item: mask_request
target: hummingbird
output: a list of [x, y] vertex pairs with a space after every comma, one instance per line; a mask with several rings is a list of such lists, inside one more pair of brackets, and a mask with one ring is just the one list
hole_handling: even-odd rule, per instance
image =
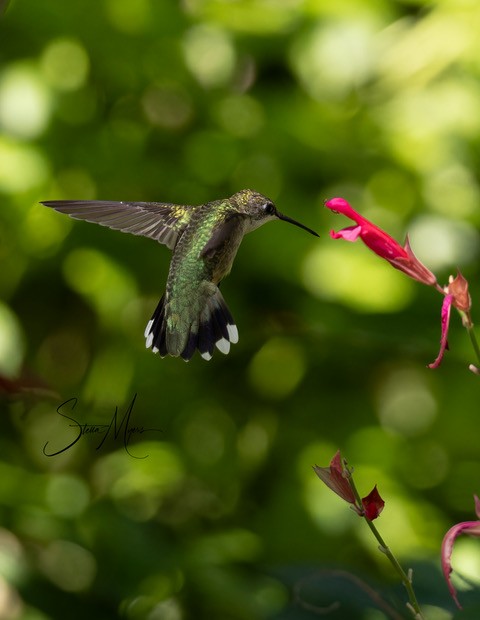
[[203, 359], [210, 360], [215, 348], [225, 354], [229, 353], [230, 345], [238, 342], [238, 330], [219, 288], [220, 282], [229, 273], [241, 242], [245, 234], [272, 220], [279, 219], [299, 227], [318, 237], [316, 232], [278, 211], [270, 199], [253, 190], [245, 189], [234, 194], [230, 197], [194, 206], [155, 202], [125, 202], [93, 200], [53, 200], [40, 203], [73, 218], [95, 223], [114, 229], [151, 238], [168, 247], [173, 252], [166, 284], [166, 289], [145, 329], [146, 347], [163, 357], [169, 355], [189, 360], [198, 348]]

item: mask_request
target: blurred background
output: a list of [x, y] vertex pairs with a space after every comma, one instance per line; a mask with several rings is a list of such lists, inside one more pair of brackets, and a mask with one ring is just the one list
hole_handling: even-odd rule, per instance
[[[480, 5], [474, 0], [161, 0], [85, 0], [78, 2], [15, 0], [0, 17], [0, 407], [0, 619], [88, 618], [262, 620], [309, 620], [327, 609], [330, 617], [376, 620], [391, 617], [340, 569], [362, 579], [404, 617], [406, 594], [362, 521], [313, 474], [312, 465], [327, 465], [337, 449], [350, 461], [362, 496], [377, 484], [386, 505], [377, 526], [406, 568], [413, 567], [417, 595], [429, 619], [453, 618], [454, 609], [440, 571], [440, 544], [445, 531], [458, 521], [475, 519], [473, 493], [480, 493], [479, 379], [466, 369], [475, 359], [458, 315], [452, 314], [450, 349], [438, 371], [425, 368], [439, 352], [441, 295], [385, 264], [361, 245], [331, 240], [327, 232], [351, 223], [323, 208], [324, 199], [340, 194], [402, 243], [408, 231], [414, 251], [444, 284], [459, 267], [470, 282], [474, 321], [479, 294]], [[217, 352], [212, 360], [161, 359], [145, 349], [143, 331], [164, 289], [171, 252], [152, 241], [72, 220], [38, 204], [49, 199], [153, 200], [194, 204], [225, 197], [247, 186], [271, 197], [280, 210], [320, 232], [320, 240], [278, 221], [246, 237], [222, 290], [239, 328], [240, 340], [227, 357]], [[471, 584], [460, 584], [464, 618], [478, 618], [480, 557], [477, 540], [459, 539], [453, 563]], [[110, 424], [117, 410], [119, 434], [79, 436], [79, 424]], [[131, 426], [159, 430], [133, 434], [125, 451], [124, 432], [128, 410]]]

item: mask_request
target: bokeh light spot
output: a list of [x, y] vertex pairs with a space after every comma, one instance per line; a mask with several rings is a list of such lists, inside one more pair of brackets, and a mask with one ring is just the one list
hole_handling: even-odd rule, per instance
[[126, 515], [137, 521], [144, 521], [152, 518], [157, 511], [162, 501], [177, 488], [184, 476], [184, 470], [182, 461], [175, 447], [159, 442], [162, 438], [162, 433], [155, 433], [159, 441], [142, 441], [137, 444], [129, 443], [129, 451], [140, 458], [135, 460], [135, 466], [131, 467], [131, 457], [127, 457], [123, 449], [119, 450], [100, 459], [94, 466], [95, 482], [98, 493], [111, 497]]
[[450, 164], [452, 160], [452, 141], [479, 131], [479, 121], [475, 111], [479, 106], [480, 94], [455, 82], [445, 81], [420, 89], [406, 89], [399, 92], [377, 111], [377, 120], [382, 125], [386, 140], [389, 144], [393, 154], [402, 164], [422, 175], [431, 173]]
[[450, 464], [447, 451], [440, 443], [430, 440], [426, 440], [407, 447], [402, 452], [402, 456], [401, 465], [404, 476], [411, 486], [422, 490], [435, 487], [445, 479], [449, 471]]
[[218, 119], [223, 128], [234, 136], [242, 137], [249, 137], [255, 135], [262, 126], [264, 118], [262, 107], [258, 101], [247, 95], [234, 95], [226, 98], [220, 101], [217, 107], [217, 113]]
[[[23, 602], [22, 601], [17, 590], [0, 574], [0, 617], [1, 617], [7, 620], [16, 620], [21, 618], [25, 618]], [[2, 6], [0, 1], [0, 16], [1, 18]], [[44, 620], [43, 618], [39, 618], [39, 620]]]
[[56, 215], [41, 205], [36, 204], [31, 207], [25, 220], [24, 220], [21, 238], [21, 243], [27, 253], [31, 255], [43, 255], [52, 254], [58, 247], [65, 237], [72, 225], [72, 221], [66, 218], [56, 217]]
[[[8, 530], [2, 528], [0, 531], [0, 575], [8, 579], [9, 582], [17, 582], [22, 576], [26, 567], [24, 563], [25, 559], [24, 554], [24, 550], [20, 541], [13, 533]], [[2, 607], [0, 602], [0, 618]]]
[[[452, 269], [452, 265], [461, 265], [471, 261], [478, 256], [480, 236], [473, 227], [462, 221], [454, 220], [439, 216], [432, 216], [424, 215], [412, 222], [409, 232], [410, 240], [416, 254], [430, 269], [435, 270], [448, 268]], [[453, 276], [457, 270], [453, 268]]]
[[273, 412], [262, 410], [255, 414], [238, 433], [237, 440], [237, 449], [240, 457], [247, 467], [253, 468], [266, 457], [275, 437], [277, 429], [277, 418]]
[[40, 553], [40, 565], [42, 570], [49, 579], [62, 590], [69, 592], [79, 592], [87, 590], [90, 586], [96, 574], [96, 561], [92, 554], [81, 546], [66, 540], [54, 540]]
[[48, 123], [51, 111], [51, 100], [49, 91], [35, 70], [27, 65], [11, 65], [0, 77], [0, 126], [7, 133], [20, 138], [30, 139], [35, 138], [42, 134]]
[[224, 410], [218, 407], [202, 406], [191, 413], [183, 431], [183, 442], [186, 449], [198, 462], [207, 465], [211, 465], [219, 461], [225, 454], [228, 441], [233, 434], [235, 429], [231, 420]]
[[464, 219], [476, 213], [480, 199], [480, 193], [478, 185], [474, 177], [473, 172], [459, 162], [449, 164], [443, 168], [436, 169], [426, 177], [423, 193], [428, 205], [443, 216]]
[[222, 532], [223, 531], [205, 535], [196, 542], [192, 555], [203, 563], [214, 564], [222, 564], [232, 561], [251, 561], [258, 556], [262, 548], [262, 541], [260, 537], [249, 530], [238, 528]]
[[142, 32], [148, 27], [151, 17], [149, 0], [135, 0], [135, 3], [128, 0], [105, 0], [105, 6], [107, 15], [110, 22], [118, 31], [128, 34], [137, 34]]
[[214, 26], [204, 24], [193, 26], [186, 34], [183, 41], [183, 48], [187, 65], [193, 74], [202, 85], [209, 88], [224, 85], [232, 76], [236, 60], [234, 47], [226, 31]]
[[56, 474], [50, 480], [47, 485], [46, 494], [47, 503], [54, 514], [63, 517], [70, 518], [79, 516], [86, 508], [89, 502], [90, 496], [89, 490], [84, 480], [76, 476], [68, 474]]
[[148, 620], [181, 620], [185, 617], [182, 610], [180, 603], [174, 598], [170, 598], [155, 605], [151, 610], [148, 615]]
[[[467, 536], [461, 536], [456, 540], [452, 556], [452, 565], [453, 571], [452, 576], [452, 580], [457, 590], [460, 592], [469, 590], [473, 584], [480, 587], [480, 555], [479, 550], [480, 542], [478, 539], [470, 538]], [[463, 578], [459, 578], [460, 574]]]
[[122, 403], [129, 395], [130, 387], [134, 372], [134, 361], [129, 353], [124, 347], [115, 346], [104, 349], [95, 357], [89, 371], [85, 387], [85, 398], [90, 401], [95, 400], [99, 405], [104, 404], [108, 405]]
[[264, 345], [251, 361], [248, 371], [250, 382], [260, 395], [274, 399], [281, 399], [293, 393], [302, 380], [306, 370], [306, 363], [305, 356], [301, 348], [293, 342], [285, 339], [273, 338]]
[[79, 42], [72, 39], [63, 38], [54, 40], [47, 46], [42, 55], [40, 62], [41, 68], [45, 77], [52, 86], [62, 91], [70, 91], [75, 90], [83, 86], [87, 79], [89, 70], [89, 58], [84, 48]]
[[183, 620], [185, 617], [180, 604], [175, 598], [171, 598], [158, 602], [157, 597], [150, 595], [142, 595], [126, 599], [120, 604], [121, 617], [130, 620], [141, 620], [145, 619], [152, 620]]
[[311, 250], [304, 261], [302, 273], [305, 286], [316, 297], [340, 302], [358, 311], [369, 312], [396, 312], [408, 306], [412, 296], [412, 285], [404, 275], [393, 271], [392, 267], [359, 244], [355, 247], [335, 241], [336, 245], [326, 246], [319, 246]]
[[102, 318], [110, 323], [121, 320], [121, 312], [130, 299], [136, 296], [136, 283], [126, 270], [112, 259], [102, 252], [88, 248], [79, 248], [71, 252], [66, 258], [63, 266], [66, 280], [73, 289], [87, 298], [98, 311]]
[[305, 0], [283, 0], [279, 2], [275, 0], [257, 0], [253, 3], [230, 0], [184, 0], [183, 4], [190, 13], [199, 19], [219, 23], [230, 30], [257, 35], [261, 35], [288, 31], [302, 15], [302, 7]]
[[13, 378], [19, 371], [23, 360], [24, 352], [24, 342], [22, 330], [19, 321], [9, 307], [0, 301], [0, 372], [5, 375]]
[[151, 124], [165, 129], [174, 130], [178, 130], [184, 127], [190, 120], [193, 113], [192, 104], [188, 95], [177, 87], [168, 85], [160, 86], [155, 85], [148, 88], [142, 97], [142, 103], [143, 109], [147, 118]]
[[422, 374], [413, 369], [405, 368], [400, 368], [392, 371], [383, 380], [377, 390], [378, 416], [383, 427], [387, 430], [406, 436], [415, 436], [423, 433], [432, 425], [438, 412], [437, 402]]
[[373, 65], [374, 51], [372, 44], [373, 26], [366, 20], [356, 20], [325, 23], [311, 32], [309, 36], [303, 36], [294, 45], [291, 52], [291, 59], [294, 69], [297, 73], [304, 88], [310, 95], [319, 100], [337, 99], [344, 96], [350, 89], [358, 87], [368, 76]]
[[36, 187], [41, 184], [47, 179], [49, 171], [49, 167], [44, 155], [40, 150], [33, 146], [0, 138], [0, 190], [8, 194], [14, 194], [24, 192]]
[[[80, 168], [69, 168], [58, 171], [56, 175], [56, 182], [58, 185], [58, 191], [53, 191], [52, 194], [59, 194], [65, 196], [80, 197], [84, 200], [90, 200], [95, 198], [96, 194], [96, 186], [94, 181], [86, 169]], [[66, 218], [60, 218], [68, 220], [73, 226], [73, 221]]]

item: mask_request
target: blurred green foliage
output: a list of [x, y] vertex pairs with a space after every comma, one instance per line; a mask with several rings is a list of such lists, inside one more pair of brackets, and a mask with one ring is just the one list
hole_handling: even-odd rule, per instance
[[[319, 615], [305, 604], [328, 607], [338, 599], [342, 604], [328, 618], [385, 619], [363, 590], [328, 570], [341, 568], [363, 578], [403, 614], [405, 595], [362, 522], [314, 476], [312, 464], [326, 465], [339, 447], [354, 467], [357, 485], [366, 494], [376, 482], [387, 505], [377, 526], [405, 566], [415, 566], [416, 592], [430, 619], [452, 618], [453, 608], [438, 567], [441, 536], [455, 521], [474, 518], [473, 493], [480, 493], [479, 379], [466, 370], [473, 354], [457, 316], [453, 316], [449, 352], [437, 372], [425, 368], [436, 356], [440, 330], [440, 295], [393, 270], [361, 246], [330, 240], [327, 230], [345, 223], [322, 208], [323, 199], [339, 194], [401, 241], [408, 231], [416, 254], [445, 282], [458, 266], [471, 283], [474, 320], [478, 301], [480, 124], [480, 5], [474, 0], [146, 0], [58, 1], [15, 0], [0, 20], [0, 369], [3, 392], [0, 445], [0, 617], [11, 620], [72, 618], [302, 620]], [[269, 224], [245, 239], [223, 291], [239, 327], [240, 341], [226, 358], [217, 352], [212, 361], [160, 359], [144, 349], [143, 330], [164, 288], [170, 252], [148, 240], [73, 221], [38, 204], [40, 200], [66, 198], [164, 201], [195, 204], [225, 196], [248, 186], [270, 196], [284, 212], [321, 232], [320, 241], [282, 223]], [[77, 407], [60, 410], [81, 424], [109, 424], [117, 406], [119, 424], [136, 393], [131, 424], [160, 430], [134, 435], [125, 452], [122, 432], [99, 447], [100, 435], [87, 435], [55, 458], [43, 453], [73, 443], [78, 431], [56, 408], [73, 397]], [[453, 561], [477, 588], [459, 595], [467, 607], [479, 604], [480, 558], [476, 541], [461, 541]]]

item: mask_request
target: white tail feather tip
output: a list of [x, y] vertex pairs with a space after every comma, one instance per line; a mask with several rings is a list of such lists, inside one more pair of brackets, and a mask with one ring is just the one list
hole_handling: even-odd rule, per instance
[[230, 342], [234, 344], [238, 342], [239, 337], [238, 332], [236, 325], [227, 324], [227, 328]]
[[218, 350], [224, 354], [228, 354], [230, 350], [230, 343], [227, 339], [223, 338], [222, 338], [215, 343]]
[[153, 324], [153, 319], [149, 321], [146, 327], [144, 334], [145, 338], [148, 338], [149, 334], [150, 334], [151, 328]]

